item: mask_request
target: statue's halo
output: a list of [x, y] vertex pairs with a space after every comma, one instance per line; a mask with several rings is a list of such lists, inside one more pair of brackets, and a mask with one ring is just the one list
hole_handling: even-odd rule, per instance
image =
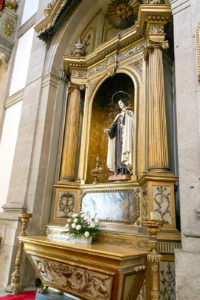
[[128, 93], [123, 91], [119, 91], [115, 92], [112, 96], [112, 103], [115, 105], [117, 105], [119, 100], [124, 99], [125, 99], [129, 104], [131, 99]]

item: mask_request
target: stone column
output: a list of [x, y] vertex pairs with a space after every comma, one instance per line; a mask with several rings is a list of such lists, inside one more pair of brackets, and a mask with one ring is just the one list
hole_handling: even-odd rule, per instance
[[163, 172], [168, 170], [168, 154], [167, 131], [166, 119], [165, 102], [164, 79], [163, 69], [163, 65], [162, 50], [167, 49], [168, 45], [168, 41], [157, 42], [159, 41], [149, 41], [147, 48], [147, 52], [149, 60], [149, 170], [157, 172]]
[[80, 92], [81, 86], [77, 84], [71, 84], [69, 88], [69, 92], [70, 94], [69, 98], [68, 109], [66, 117], [66, 125], [64, 132], [65, 132], [64, 137], [64, 144], [61, 161], [61, 181], [66, 179], [69, 180], [74, 180], [76, 177], [76, 166], [78, 142], [79, 121], [80, 109], [80, 104], [81, 96]]

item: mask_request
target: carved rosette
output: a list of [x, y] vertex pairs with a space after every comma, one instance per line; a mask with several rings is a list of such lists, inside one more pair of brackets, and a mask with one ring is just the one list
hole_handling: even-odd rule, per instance
[[39, 274], [40, 277], [45, 285], [52, 284], [56, 287], [62, 290], [75, 293], [82, 294], [84, 298], [95, 299], [93, 300], [99, 299], [110, 300], [112, 284], [113, 279], [111, 275], [107, 275], [90, 270], [84, 267], [80, 267], [75, 265], [71, 265], [67, 263], [62, 263], [48, 259], [44, 259], [36, 256], [31, 256], [31, 260]]
[[135, 24], [134, 23], [137, 18], [139, 9], [139, 5], [141, 1], [137, 0], [131, 0], [133, 1], [125, 0], [112, 0], [112, 1], [108, 6], [106, 17], [108, 18], [109, 23], [113, 25], [114, 29], [115, 28], [125, 29]]

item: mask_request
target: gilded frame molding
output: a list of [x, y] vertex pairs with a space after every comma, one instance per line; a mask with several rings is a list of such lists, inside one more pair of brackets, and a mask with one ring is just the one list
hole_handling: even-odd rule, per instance
[[126, 219], [121, 220], [107, 219], [100, 219], [100, 222], [105, 223], [117, 223], [131, 225], [135, 224], [135, 223], [140, 217], [140, 212], [141, 210], [140, 205], [141, 207], [140, 193], [141, 191], [139, 187], [135, 187], [137, 188], [105, 188], [93, 189], [81, 190], [80, 197], [79, 207], [79, 211], [81, 211], [82, 205], [82, 203], [84, 196], [90, 193], [100, 193], [98, 192], [105, 193], [124, 192], [131, 192], [134, 196], [136, 200], [137, 210], [135, 217], [130, 221], [124, 220]]

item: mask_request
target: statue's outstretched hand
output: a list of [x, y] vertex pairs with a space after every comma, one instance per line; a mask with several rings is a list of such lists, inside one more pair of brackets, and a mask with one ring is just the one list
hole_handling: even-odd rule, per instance
[[104, 132], [107, 133], [111, 132], [111, 130], [109, 129], [104, 129]]

